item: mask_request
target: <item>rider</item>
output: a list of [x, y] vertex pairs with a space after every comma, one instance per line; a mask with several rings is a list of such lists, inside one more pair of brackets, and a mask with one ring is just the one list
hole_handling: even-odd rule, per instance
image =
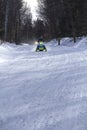
[[43, 50], [47, 51], [47, 50], [44, 44], [43, 43], [44, 41], [42, 37], [41, 36], [38, 40], [38, 44], [36, 50], [37, 51], [45, 51]]

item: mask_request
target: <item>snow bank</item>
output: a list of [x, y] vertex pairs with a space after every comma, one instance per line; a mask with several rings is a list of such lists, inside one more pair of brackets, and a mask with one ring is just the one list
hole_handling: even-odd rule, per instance
[[77, 48], [85, 48], [86, 50], [87, 46], [87, 37], [84, 37], [80, 39], [78, 43], [77, 41], [77, 44], [74, 46]]

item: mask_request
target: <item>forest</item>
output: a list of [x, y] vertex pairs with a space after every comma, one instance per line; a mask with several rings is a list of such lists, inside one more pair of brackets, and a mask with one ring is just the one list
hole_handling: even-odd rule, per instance
[[33, 21], [32, 16], [31, 10], [23, 0], [0, 0], [0, 39], [4, 41], [13, 42], [17, 43], [15, 44], [19, 44], [22, 42], [28, 42], [33, 39], [38, 37], [43, 36], [46, 40], [55, 38], [59, 40], [63, 37], [71, 37], [75, 40], [73, 41], [76, 42], [76, 38], [80, 36], [86, 36], [87, 34], [87, 0], [38, 0], [38, 12], [37, 10], [38, 15], [37, 19]]

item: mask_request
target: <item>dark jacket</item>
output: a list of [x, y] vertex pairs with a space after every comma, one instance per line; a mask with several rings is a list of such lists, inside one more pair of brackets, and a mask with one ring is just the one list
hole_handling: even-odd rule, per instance
[[37, 51], [47, 51], [46, 47], [44, 47], [46, 46], [42, 44], [38, 44], [36, 50]]

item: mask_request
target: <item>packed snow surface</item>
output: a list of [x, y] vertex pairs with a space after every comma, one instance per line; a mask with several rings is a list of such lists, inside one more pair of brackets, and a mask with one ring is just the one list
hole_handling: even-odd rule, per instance
[[53, 40], [46, 45], [48, 52], [35, 52], [36, 45], [29, 45], [25, 44], [18, 46], [14, 44], [5, 43], [0, 46], [0, 130], [87, 130], [87, 42], [87, 37], [83, 38], [79, 38], [77, 43], [73, 43], [72, 39], [66, 38], [62, 39], [60, 46], [57, 46], [57, 41]]

